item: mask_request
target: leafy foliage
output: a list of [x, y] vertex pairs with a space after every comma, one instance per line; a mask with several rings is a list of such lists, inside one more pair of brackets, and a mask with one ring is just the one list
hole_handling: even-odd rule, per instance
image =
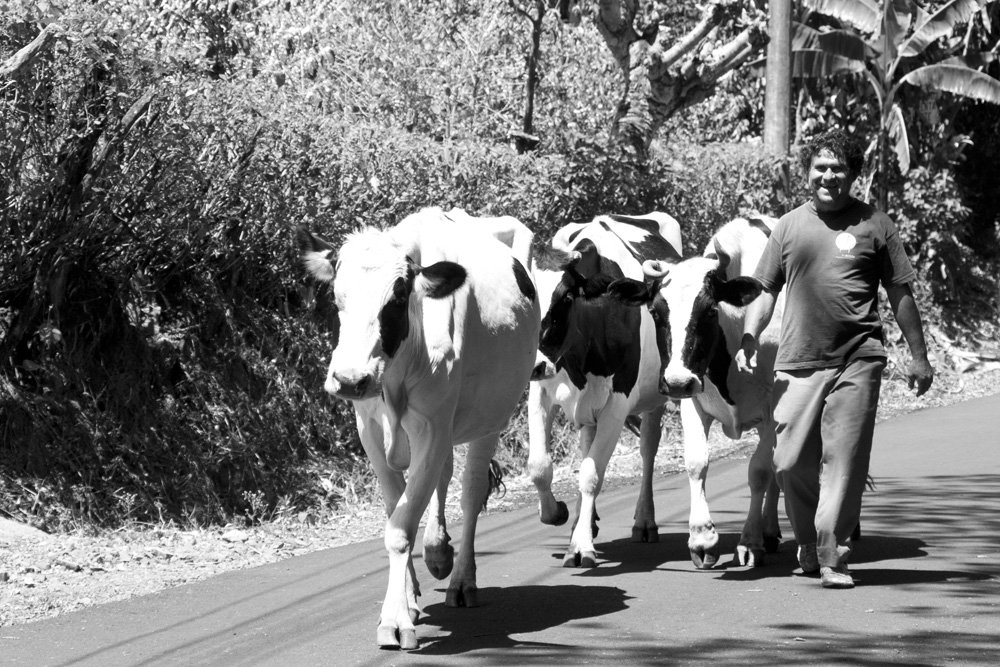
[[794, 51], [796, 74], [801, 78], [823, 78], [848, 75], [864, 77], [874, 97], [869, 103], [879, 111], [879, 124], [873, 140], [875, 161], [871, 169], [879, 178], [878, 198], [881, 208], [886, 208], [889, 176], [889, 150], [893, 151], [900, 170], [905, 174], [910, 168], [910, 144], [901, 100], [903, 87], [908, 84], [919, 88], [955, 94], [1000, 105], [1000, 81], [975, 68], [992, 59], [992, 54], [977, 52], [958, 28], [967, 25], [973, 27], [978, 16], [981, 27], [990, 25], [981, 0], [949, 0], [931, 13], [914, 0], [900, 0], [879, 5], [860, 0], [807, 0], [805, 7], [837, 22], [836, 29], [798, 24]]
[[[328, 295], [306, 280], [291, 240], [293, 226], [304, 223], [335, 241], [363, 225], [388, 226], [423, 206], [460, 206], [475, 214], [515, 214], [545, 240], [561, 225], [605, 212], [667, 211], [682, 222], [687, 252], [699, 252], [715, 227], [742, 211], [782, 212], [798, 199], [787, 165], [761, 156], [758, 143], [705, 144], [691, 139], [702, 127], [722, 125], [711, 109], [692, 116], [674, 140], [656, 144], [650, 162], [637, 164], [607, 142], [621, 83], [597, 31], [567, 30], [552, 15], [546, 18], [535, 113], [539, 150], [518, 156], [506, 134], [520, 125], [525, 25], [505, 3], [440, 0], [346, 3], [329, 0], [250, 1], [104, 0], [93, 2], [12, 2], [0, 11], [0, 64], [44, 34], [53, 36], [0, 85], [0, 511], [51, 528], [136, 521], [256, 521], [277, 511], [334, 507], [377, 490], [357, 439], [350, 407], [321, 392], [334, 327]], [[751, 120], [732, 139], [754, 133], [753, 94], [744, 92], [736, 110]], [[914, 196], [910, 215], [917, 226], [924, 200]], [[514, 449], [520, 437], [516, 427], [504, 439]], [[739, 78], [733, 85], [752, 92], [754, 81]]]

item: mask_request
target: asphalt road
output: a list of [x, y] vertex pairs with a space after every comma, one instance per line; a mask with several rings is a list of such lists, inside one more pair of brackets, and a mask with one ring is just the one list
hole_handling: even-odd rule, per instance
[[[1000, 665], [1000, 395], [908, 415], [878, 425], [872, 469], [878, 488], [866, 495], [862, 532], [851, 567], [858, 587], [848, 591], [822, 590], [816, 577], [799, 576], [790, 529], [782, 520], [785, 541], [766, 567], [749, 570], [724, 563], [708, 573], [693, 570], [686, 548], [687, 482], [682, 476], [660, 477], [655, 485], [661, 540], [658, 544], [632, 544], [629, 540], [636, 489], [628, 486], [600, 496], [599, 567], [586, 571], [560, 567], [570, 530], [539, 525], [533, 508], [482, 519], [477, 540], [481, 608], [444, 608], [444, 584], [432, 579], [418, 558], [424, 614], [417, 627], [420, 649], [412, 652], [381, 651], [375, 647], [375, 628], [388, 570], [381, 539], [323, 551], [118, 603], [89, 608], [42, 621], [0, 629], [0, 666], [145, 666], [452, 665], [766, 665]], [[708, 479], [713, 515], [722, 532], [724, 552], [734, 549], [747, 501], [745, 460], [715, 464]]]

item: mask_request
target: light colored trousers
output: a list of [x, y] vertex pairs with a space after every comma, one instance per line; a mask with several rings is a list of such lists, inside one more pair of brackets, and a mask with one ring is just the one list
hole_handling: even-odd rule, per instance
[[835, 567], [847, 562], [851, 551], [851, 534], [859, 522], [863, 495], [868, 473], [877, 406], [885, 360], [880, 358], [855, 359], [842, 367], [787, 371], [776, 371], [773, 396], [777, 441], [774, 454], [774, 465], [777, 481], [784, 495], [786, 513], [798, 544], [816, 543], [819, 565]]

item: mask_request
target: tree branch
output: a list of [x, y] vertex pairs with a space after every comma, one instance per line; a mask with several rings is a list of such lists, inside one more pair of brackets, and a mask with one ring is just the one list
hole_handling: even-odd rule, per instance
[[650, 142], [664, 122], [677, 112], [710, 97], [718, 80], [759, 53], [767, 42], [766, 16], [750, 7], [752, 17], [744, 30], [729, 42], [721, 45], [715, 43], [720, 29], [741, 19], [748, 8], [742, 0], [714, 0], [705, 7], [698, 23], [679, 40], [667, 46], [664, 30], [650, 44], [643, 40], [633, 27], [637, 9], [635, 0], [599, 0], [600, 11], [595, 21], [626, 77], [623, 96], [613, 133], [632, 148], [640, 159], [645, 159]]
[[35, 59], [45, 51], [55, 40], [58, 28], [57, 24], [50, 24], [31, 42], [16, 53], [0, 66], [0, 78], [10, 78], [31, 65]]

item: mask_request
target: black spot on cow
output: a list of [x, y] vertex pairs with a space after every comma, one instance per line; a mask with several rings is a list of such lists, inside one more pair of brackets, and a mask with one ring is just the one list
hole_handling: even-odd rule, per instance
[[406, 276], [397, 278], [394, 282], [391, 296], [383, 306], [379, 314], [380, 336], [383, 351], [390, 359], [394, 356], [402, 342], [409, 334], [408, 304], [415, 274], [412, 268], [409, 268]]
[[518, 286], [523, 295], [532, 303], [536, 297], [536, 293], [534, 285], [526, 270], [520, 261], [515, 257], [513, 260], [513, 272]]
[[659, 225], [653, 220], [649, 218], [643, 218], [617, 214], [609, 214], [607, 217], [617, 222], [631, 225], [651, 234], [659, 234]]
[[572, 318], [573, 325], [564, 352], [556, 362], [556, 368], [565, 369], [575, 386], [581, 389], [585, 387], [587, 374], [603, 377], [612, 377], [612, 391], [628, 395], [637, 381], [641, 355], [640, 340], [641, 315], [638, 308], [631, 307], [603, 295], [595, 298], [578, 297], [574, 299]]
[[709, 378], [717, 388], [721, 396], [728, 404], [733, 405], [734, 403], [729, 391], [727, 378], [730, 366], [733, 360], [724, 341], [724, 335], [720, 326], [719, 331], [719, 342], [716, 344], [714, 352], [709, 362], [707, 373]]
[[620, 267], [614, 262], [598, 254], [590, 239], [582, 239], [574, 249], [577, 254], [565, 269], [560, 283], [553, 293], [550, 308], [543, 319], [539, 349], [554, 362], [558, 369], [565, 369], [572, 383], [582, 390], [586, 386], [586, 374], [612, 378], [612, 391], [629, 394], [637, 381], [641, 356], [640, 339], [641, 313], [637, 308], [607, 295], [609, 284], [624, 277]]
[[718, 307], [708, 284], [710, 278], [706, 275], [706, 284], [699, 293], [694, 301], [690, 319], [684, 333], [685, 337], [681, 355], [683, 365], [700, 378], [704, 377], [708, 369], [710, 360], [715, 353], [722, 331], [718, 321]]
[[605, 230], [615, 235], [639, 263], [652, 259], [659, 260], [672, 264], [679, 262], [682, 258], [676, 249], [664, 238], [659, 233], [659, 227], [654, 221], [613, 215], [609, 217], [617, 222], [629, 224], [640, 229], [646, 233], [641, 241], [630, 243], [621, 238], [605, 221], [599, 222]]
[[438, 299], [446, 297], [461, 287], [467, 279], [467, 272], [464, 267], [456, 263], [447, 261], [441, 261], [418, 271], [423, 278], [427, 287], [426, 293], [429, 298]]
[[682, 359], [686, 367], [700, 379], [706, 375], [715, 384], [724, 400], [729, 404], [733, 404], [726, 379], [733, 359], [726, 346], [724, 333], [719, 323], [718, 304], [724, 302], [738, 307], [746, 305], [760, 294], [761, 285], [754, 278], [740, 276], [727, 281], [717, 272], [711, 272], [705, 275], [704, 285], [694, 302], [690, 320], [685, 333], [685, 341], [682, 351]]

